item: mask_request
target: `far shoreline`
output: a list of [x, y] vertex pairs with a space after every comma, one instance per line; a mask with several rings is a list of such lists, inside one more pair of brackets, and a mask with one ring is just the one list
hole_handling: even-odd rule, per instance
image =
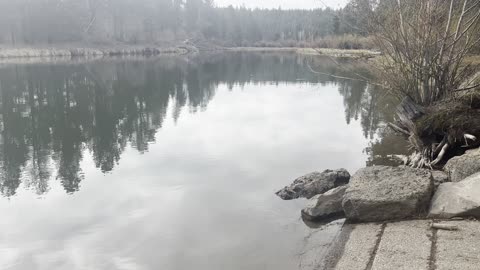
[[344, 58], [372, 58], [381, 54], [375, 51], [362, 49], [354, 50], [341, 49], [319, 48], [283, 47], [220, 47], [204, 48], [200, 49], [196, 47], [188, 45], [182, 45], [171, 47], [161, 47], [145, 45], [139, 46], [106, 46], [102, 47], [90, 46], [53, 46], [49, 47], [45, 46], [19, 47], [2, 47], [0, 44], [0, 62], [5, 62], [5, 60], [20, 59], [36, 59], [41, 61], [56, 58], [94, 58], [94, 59], [119, 56], [148, 56], [171, 55], [187, 55], [201, 53], [230, 52], [276, 52], [295, 53], [305, 55], [314, 55], [318, 56], [322, 55], [326, 56]]
[[228, 51], [249, 52], [289, 52], [301, 54], [306, 55], [321, 55], [334, 57], [347, 58], [369, 58], [374, 57], [379, 55], [381, 53], [373, 50], [359, 49], [344, 49], [322, 48], [315, 48], [293, 47], [232, 47], [224, 49]]

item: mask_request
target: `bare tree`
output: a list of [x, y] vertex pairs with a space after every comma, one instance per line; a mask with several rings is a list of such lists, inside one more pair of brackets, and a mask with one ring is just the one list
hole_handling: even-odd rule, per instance
[[[377, 45], [385, 56], [378, 59], [377, 65], [382, 83], [393, 93], [404, 99], [397, 112], [398, 118], [397, 123], [389, 125], [397, 131], [408, 136], [412, 146], [417, 151], [410, 163], [419, 167], [436, 165], [442, 160], [449, 147], [462, 142], [467, 144], [477, 138], [468, 131], [479, 134], [480, 128], [471, 126], [477, 117], [469, 121], [471, 115], [466, 115], [457, 123], [451, 123], [452, 118], [459, 117], [459, 113], [467, 114], [478, 113], [475, 103], [465, 101], [465, 91], [470, 90], [469, 93], [479, 95], [478, 86], [466, 82], [474, 73], [476, 69], [465, 61], [467, 55], [480, 41], [479, 29], [480, 23], [480, 0], [386, 0], [380, 1], [360, 0], [356, 2], [359, 12], [368, 19], [368, 33], [375, 38]], [[441, 116], [446, 119], [434, 119]], [[461, 107], [458, 111], [452, 111]]]

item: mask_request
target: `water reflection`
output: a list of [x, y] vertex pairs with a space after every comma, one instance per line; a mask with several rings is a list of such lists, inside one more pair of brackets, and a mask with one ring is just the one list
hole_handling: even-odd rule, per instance
[[[187, 58], [123, 59], [67, 64], [6, 65], [0, 68], [0, 186], [4, 198], [0, 198], [0, 231], [0, 268], [13, 269], [232, 269], [250, 269], [303, 270], [318, 269], [322, 255], [334, 239], [340, 225], [307, 227], [300, 218], [300, 210], [306, 201], [298, 200], [285, 203], [273, 193], [299, 175], [315, 170], [344, 167], [352, 172], [368, 163], [383, 162], [391, 156], [393, 140], [383, 128], [385, 121], [390, 119], [395, 103], [383, 92], [360, 81], [351, 81], [310, 73], [307, 62], [320, 71], [346, 76], [348, 72], [327, 60], [290, 54], [248, 54], [238, 53]], [[341, 62], [343, 66], [368, 75], [361, 65]]]
[[[4, 197], [14, 196], [21, 185], [41, 195], [47, 192], [52, 181], [60, 181], [65, 191], [70, 194], [78, 191], [84, 175], [80, 164], [85, 155], [91, 155], [97, 168], [104, 173], [111, 172], [121, 160], [123, 152], [129, 145], [141, 153], [148, 151], [150, 144], [155, 143], [155, 135], [161, 128], [168, 110], [172, 110], [175, 122], [181, 121], [183, 108], [187, 107], [190, 114], [204, 110], [212, 99], [219, 84], [226, 83], [231, 90], [235, 85], [292, 83], [319, 84], [336, 83], [344, 101], [346, 122], [360, 119], [365, 137], [378, 140], [366, 151], [370, 154], [369, 164], [375, 164], [376, 152], [389, 152], [389, 148], [383, 149], [382, 139], [374, 138], [378, 129], [386, 120], [390, 120], [395, 103], [382, 90], [361, 81], [344, 80], [315, 74], [309, 71], [307, 64], [312, 58], [291, 54], [255, 54], [233, 53], [229, 54], [201, 56], [193, 59], [165, 58], [136, 61], [118, 60], [73, 64], [8, 65], [0, 68], [0, 127], [1, 131], [0, 146], [0, 190]], [[349, 72], [326, 59], [315, 59], [312, 66], [316, 69], [332, 74], [343, 75]], [[367, 71], [359, 66], [355, 71], [367, 75]]]

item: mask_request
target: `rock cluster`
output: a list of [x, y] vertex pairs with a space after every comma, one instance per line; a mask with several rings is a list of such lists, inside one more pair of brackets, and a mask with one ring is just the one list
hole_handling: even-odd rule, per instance
[[480, 149], [467, 151], [464, 155], [450, 159], [444, 168], [445, 172], [405, 167], [374, 166], [361, 169], [352, 176], [344, 169], [334, 170], [327, 170], [321, 173], [315, 172], [298, 178], [290, 185], [275, 193], [283, 199], [288, 200], [304, 197], [310, 199], [305, 207], [301, 212], [304, 219], [309, 221], [324, 220], [339, 216], [344, 216], [351, 221], [358, 222], [376, 222], [426, 217], [437, 218], [468, 217], [480, 218]]

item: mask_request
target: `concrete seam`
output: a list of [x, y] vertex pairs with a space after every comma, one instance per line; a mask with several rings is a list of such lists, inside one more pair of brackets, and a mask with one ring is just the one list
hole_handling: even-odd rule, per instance
[[377, 235], [377, 237], [375, 245], [373, 250], [370, 256], [369, 261], [365, 269], [366, 270], [371, 270], [373, 266], [374, 261], [379, 247], [381, 242], [381, 240], [385, 231], [385, 229], [387, 225], [387, 223], [383, 223], [381, 227], [380, 231]]
[[315, 269], [318, 270], [327, 270], [336, 269], [336, 266], [343, 256], [345, 247], [349, 239], [351, 234], [355, 227], [355, 225], [351, 224], [345, 223], [342, 228], [340, 232], [335, 239], [333, 243], [329, 249], [329, 252], [325, 256], [325, 260], [323, 268]]
[[431, 270], [437, 270], [436, 263], [437, 246], [438, 230], [436, 229], [432, 229], [432, 235], [430, 236], [431, 244], [431, 248], [430, 252], [428, 269]]

